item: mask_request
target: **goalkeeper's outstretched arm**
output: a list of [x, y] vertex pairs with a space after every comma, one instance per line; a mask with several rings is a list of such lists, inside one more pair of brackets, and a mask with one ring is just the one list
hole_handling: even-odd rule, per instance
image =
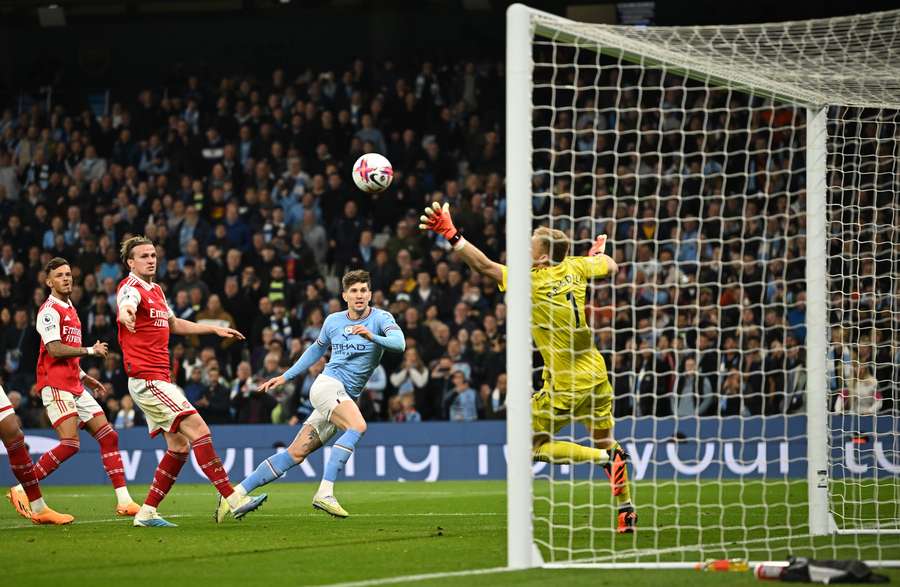
[[[424, 213], [420, 218], [419, 229], [430, 230], [445, 237], [462, 260], [473, 270], [498, 282], [503, 285], [503, 266], [491, 260], [479, 249], [474, 245], [466, 241], [455, 227], [449, 212], [449, 206], [446, 202], [443, 206], [436, 202], [425, 209]], [[613, 276], [619, 268], [613, 258], [603, 253], [607, 239], [606, 234], [601, 234], [596, 239], [587, 256], [592, 259], [593, 263], [589, 264], [591, 277]]]
[[500, 283], [503, 281], [503, 266], [491, 260], [479, 249], [474, 245], [466, 241], [455, 227], [449, 212], [449, 206], [446, 202], [443, 206], [436, 202], [432, 206], [426, 207], [425, 214], [420, 217], [420, 229], [432, 231], [445, 237], [462, 260], [473, 270]]
[[603, 253], [607, 240], [607, 234], [601, 234], [596, 237], [595, 241], [589, 251], [587, 257], [593, 257], [601, 261], [605, 261], [606, 267], [606, 276], [613, 277], [619, 269], [613, 258]]
[[503, 276], [502, 265], [489, 259], [484, 253], [473, 244], [461, 239], [459, 248], [454, 247], [457, 255], [473, 270], [484, 276], [489, 277], [502, 284]]

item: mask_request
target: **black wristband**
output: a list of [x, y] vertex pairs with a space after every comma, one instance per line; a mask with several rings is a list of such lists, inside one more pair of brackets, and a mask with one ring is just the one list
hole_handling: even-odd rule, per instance
[[451, 246], [455, 246], [462, 238], [461, 234], [458, 230], [454, 235], [449, 238], [448, 241]]

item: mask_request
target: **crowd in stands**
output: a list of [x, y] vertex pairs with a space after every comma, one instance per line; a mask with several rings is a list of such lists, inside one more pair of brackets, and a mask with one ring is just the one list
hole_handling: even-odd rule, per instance
[[[0, 117], [0, 311], [4, 362], [1, 377], [26, 427], [47, 425], [39, 397], [33, 386], [38, 339], [33, 324], [35, 312], [47, 295], [41, 266], [54, 255], [71, 260], [76, 283], [72, 297], [82, 319], [85, 341], [105, 340], [114, 351], [108, 359], [84, 358], [83, 368], [110, 385], [105, 404], [111, 420], [129, 428], [142, 419], [129, 399], [117, 341], [115, 288], [126, 271], [117, 254], [119, 243], [129, 235], [144, 234], [158, 243], [159, 278], [176, 317], [235, 327], [247, 336], [246, 343], [209, 336], [172, 337], [172, 377], [210, 423], [298, 422], [310, 412], [309, 385], [323, 365], [271, 394], [256, 392], [261, 381], [283, 372], [317, 336], [325, 315], [340, 310], [339, 276], [348, 269], [365, 268], [371, 272], [374, 304], [391, 310], [410, 339], [404, 355], [386, 355], [360, 400], [367, 419], [406, 422], [435, 419], [503, 418], [505, 407], [505, 307], [497, 288], [473, 276], [448, 254], [449, 247], [418, 231], [418, 217], [427, 201], [450, 200], [469, 238], [498, 260], [503, 252], [503, 164], [498, 129], [502, 111], [502, 70], [497, 63], [421, 64], [406, 72], [384, 63], [375, 71], [357, 60], [344, 71], [306, 72], [290, 77], [278, 68], [266, 80], [227, 76], [218, 80], [189, 77], [181, 88], [147, 88], [114, 104], [107, 115], [36, 106], [21, 114], [6, 109]], [[394, 186], [384, 194], [370, 195], [358, 191], [349, 179], [351, 165], [362, 153], [386, 153], [395, 168]]]
[[[505, 418], [505, 294], [460, 263], [444, 240], [418, 231], [418, 216], [428, 201], [450, 202], [458, 228], [493, 260], [505, 261], [503, 66], [497, 63], [421, 63], [408, 70], [387, 61], [374, 68], [358, 59], [344, 71], [274, 71], [264, 79], [229, 75], [216, 80], [190, 76], [178, 87], [145, 89], [114, 104], [109, 113], [6, 109], [0, 116], [0, 376], [26, 428], [48, 425], [33, 379], [39, 341], [32, 320], [47, 294], [41, 267], [55, 255], [71, 260], [75, 283], [72, 300], [80, 312], [86, 342], [105, 341], [113, 351], [107, 359], [84, 358], [83, 368], [109, 386], [104, 408], [117, 427], [140, 425], [141, 416], [129, 398], [117, 340], [115, 290], [125, 271], [117, 247], [129, 235], [144, 234], [158, 243], [159, 280], [177, 317], [236, 328], [247, 336], [246, 342], [207, 336], [172, 337], [171, 376], [209, 423], [299, 423], [310, 413], [309, 388], [325, 361], [274, 393], [258, 393], [259, 383], [284, 371], [317, 336], [325, 316], [340, 309], [339, 276], [348, 269], [365, 268], [372, 274], [373, 304], [391, 311], [408, 338], [405, 354], [386, 353], [359, 400], [368, 420], [403, 422]], [[595, 233], [608, 233], [620, 270], [613, 280], [593, 284], [588, 315], [616, 392], [615, 416], [787, 413], [802, 408], [805, 385], [804, 202], [802, 132], [802, 111], [757, 107], [740, 94], [715, 91], [696, 96], [681, 79], [654, 80], [611, 67], [595, 73], [599, 76], [576, 95], [557, 78], [555, 90], [537, 90], [535, 102], [577, 105], [556, 110], [536, 109], [533, 210], [540, 220], [574, 234], [576, 253], [583, 254]], [[350, 181], [350, 166], [363, 152], [385, 153], [395, 168], [394, 186], [380, 195], [363, 194]], [[637, 112], [638, 101], [659, 107]]]

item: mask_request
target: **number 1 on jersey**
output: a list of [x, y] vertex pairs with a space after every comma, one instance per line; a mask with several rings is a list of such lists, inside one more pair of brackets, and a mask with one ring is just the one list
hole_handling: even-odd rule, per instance
[[580, 329], [580, 317], [578, 309], [576, 300], [571, 291], [566, 294], [566, 296], [572, 305], [575, 321], [575, 327]]

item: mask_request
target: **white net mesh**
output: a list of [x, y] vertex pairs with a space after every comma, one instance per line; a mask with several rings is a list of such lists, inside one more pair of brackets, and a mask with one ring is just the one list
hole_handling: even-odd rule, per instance
[[896, 412], [900, 374], [900, 202], [898, 167], [900, 159], [900, 113], [894, 110], [834, 107], [829, 110], [828, 170], [828, 208], [829, 358], [831, 393], [829, 407], [833, 414], [830, 422], [831, 476], [830, 509], [839, 531], [900, 531], [900, 429], [898, 419], [885, 416]]
[[[536, 465], [534, 537], [547, 563], [691, 563], [710, 558], [778, 559], [791, 554], [900, 560], [898, 541], [881, 531], [866, 535], [811, 536], [806, 479], [806, 104], [841, 103], [830, 112], [828, 153], [829, 303], [830, 346], [824, 345], [837, 371], [830, 378], [829, 410], [850, 384], [858, 395], [874, 380], [881, 397], [878, 416], [830, 415], [830, 431], [818, 440], [829, 443], [830, 510], [842, 531], [896, 528], [900, 487], [898, 418], [891, 400], [900, 377], [900, 310], [897, 160], [897, 108], [900, 104], [900, 64], [890, 53], [900, 50], [900, 11], [846, 19], [740, 27], [632, 28], [573, 23], [545, 15], [534, 16], [532, 117], [533, 223], [565, 231], [574, 242], [574, 255], [584, 255], [597, 233], [609, 234], [607, 251], [620, 265], [615, 279], [594, 279], [588, 288], [583, 315], [606, 362], [614, 392], [615, 436], [630, 453], [631, 496], [639, 517], [637, 534], [616, 534], [617, 502], [600, 467]], [[591, 445], [590, 418], [577, 424], [572, 416], [557, 437]], [[542, 364], [535, 353], [535, 386], [541, 387]], [[861, 378], [863, 362], [871, 368], [871, 378]], [[878, 109], [846, 108], [875, 103]]]

